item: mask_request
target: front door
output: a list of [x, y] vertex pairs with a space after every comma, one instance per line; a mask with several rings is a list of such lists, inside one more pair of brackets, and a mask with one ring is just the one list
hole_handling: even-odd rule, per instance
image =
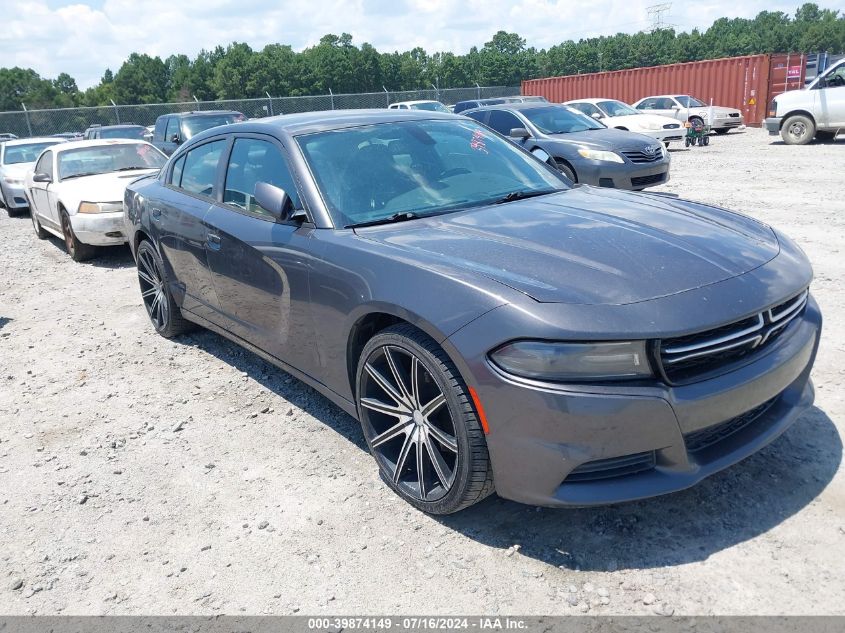
[[265, 182], [284, 189], [291, 198], [291, 209], [301, 209], [302, 205], [281, 146], [273, 139], [259, 135], [243, 135], [235, 138], [227, 164], [222, 201], [212, 207], [206, 219], [209, 229], [207, 257], [220, 307], [221, 324], [232, 333], [276, 357], [308, 373], [314, 367], [315, 345], [309, 307], [308, 277], [313, 228], [273, 217], [255, 203], [254, 196], [256, 182]]
[[49, 177], [51, 182], [33, 182], [28, 194], [32, 204], [31, 213], [35, 213], [44, 222], [50, 225], [55, 225], [57, 222], [57, 213], [51, 213], [50, 203], [48, 194], [48, 190], [54, 179], [53, 158], [53, 152], [48, 150], [44, 152], [36, 164], [33, 170], [34, 174], [45, 174]]
[[845, 63], [836, 69], [823, 79], [824, 87], [816, 90], [816, 100], [818, 111], [818, 120], [820, 127], [837, 128], [845, 128]]

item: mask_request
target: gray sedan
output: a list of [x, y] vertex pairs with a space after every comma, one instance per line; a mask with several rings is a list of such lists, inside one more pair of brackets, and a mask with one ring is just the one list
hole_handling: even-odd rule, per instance
[[572, 108], [553, 104], [523, 103], [489, 106], [462, 113], [483, 123], [501, 134], [510, 138], [545, 161], [555, 166], [573, 182], [613, 188], [640, 190], [669, 181], [670, 157], [662, 144], [647, 136], [627, 131], [612, 129]]
[[754, 453], [784, 432], [814, 400], [810, 375], [821, 331], [820, 311], [808, 290], [813, 273], [804, 254], [788, 237], [752, 219], [726, 210], [657, 195], [569, 185], [560, 173], [476, 121], [457, 115], [386, 109], [295, 114], [210, 129], [183, 143], [160, 173], [129, 184], [124, 200], [127, 233], [137, 264], [139, 294], [154, 330], [169, 338], [199, 324], [241, 345], [308, 384], [360, 422], [365, 439], [386, 484], [415, 507], [438, 515], [462, 509], [493, 493], [526, 503], [555, 506], [612, 503], [680, 490]]

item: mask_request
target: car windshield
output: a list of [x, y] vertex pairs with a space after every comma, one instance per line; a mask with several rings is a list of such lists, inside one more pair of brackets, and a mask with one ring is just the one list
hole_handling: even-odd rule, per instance
[[345, 227], [391, 219], [401, 215], [406, 217], [430, 216], [493, 203], [510, 194], [536, 195], [566, 189], [567, 183], [553, 171], [515, 145], [473, 121], [450, 120], [400, 121], [303, 135], [296, 138], [337, 227]]
[[226, 113], [218, 115], [206, 115], [190, 117], [186, 117], [183, 122], [183, 129], [185, 133], [186, 141], [201, 132], [212, 128], [244, 120], [244, 116], [239, 113]]
[[410, 109], [420, 110], [441, 112], [450, 113], [450, 111], [442, 104], [438, 102], [423, 102], [410, 105]]
[[59, 153], [59, 180], [120, 171], [144, 169], [159, 169], [166, 163], [166, 157], [160, 152], [150, 145], [145, 143], [122, 143], [118, 144], [82, 148], [69, 150]]
[[44, 149], [56, 144], [57, 140], [52, 142], [44, 142], [6, 146], [3, 155], [3, 159], [2, 163], [6, 165], [13, 164], [34, 163]]
[[536, 127], [545, 134], [564, 134], [591, 130], [604, 129], [605, 126], [586, 115], [576, 110], [561, 106], [548, 106], [521, 110], [522, 114]]
[[100, 137], [104, 139], [113, 139], [117, 138], [134, 139], [143, 139], [147, 129], [141, 126], [131, 127], [107, 129], [101, 129], [100, 133]]
[[605, 101], [598, 102], [598, 107], [604, 111], [609, 117], [625, 116], [641, 114], [643, 113], [620, 101], [614, 100], [607, 100]]
[[693, 97], [684, 95], [676, 96], [676, 100], [685, 108], [694, 107], [706, 107], [706, 105], [699, 100]]

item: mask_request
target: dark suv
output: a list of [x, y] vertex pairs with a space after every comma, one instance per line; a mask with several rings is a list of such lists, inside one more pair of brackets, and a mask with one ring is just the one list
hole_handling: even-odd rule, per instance
[[102, 126], [96, 124], [89, 127], [84, 134], [84, 140], [103, 139], [122, 139], [145, 140], [146, 129], [144, 126], [132, 124], [126, 124]]
[[246, 118], [241, 112], [217, 110], [210, 111], [163, 114], [157, 118], [151, 143], [167, 155], [172, 154], [181, 144], [200, 132], [215, 127], [242, 121]]

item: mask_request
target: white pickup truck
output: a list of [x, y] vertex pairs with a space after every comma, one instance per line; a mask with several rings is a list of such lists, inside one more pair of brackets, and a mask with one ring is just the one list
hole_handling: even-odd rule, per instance
[[765, 121], [765, 125], [771, 136], [780, 134], [786, 144], [802, 145], [810, 142], [815, 138], [821, 140], [833, 140], [840, 131], [845, 132], [845, 58], [829, 68], [804, 89], [785, 92], [772, 100], [769, 110], [769, 117]]

